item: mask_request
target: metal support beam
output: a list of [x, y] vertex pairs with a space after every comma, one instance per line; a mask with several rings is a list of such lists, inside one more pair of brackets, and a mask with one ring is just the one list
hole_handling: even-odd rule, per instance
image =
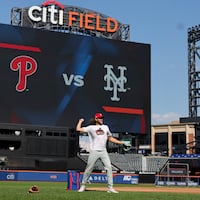
[[199, 116], [200, 100], [200, 64], [199, 66], [200, 60], [200, 42], [200, 25], [193, 27], [188, 29], [188, 84], [189, 104], [189, 117], [197, 117]]

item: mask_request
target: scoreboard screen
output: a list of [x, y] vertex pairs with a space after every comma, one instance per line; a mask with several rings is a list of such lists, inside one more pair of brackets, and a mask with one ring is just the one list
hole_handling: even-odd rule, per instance
[[1, 101], [0, 106], [0, 123], [24, 124], [65, 127], [75, 127], [79, 118], [84, 118], [86, 126], [95, 113], [100, 112], [104, 115], [104, 123], [109, 125], [112, 132], [125, 132], [139, 134], [148, 134], [150, 131], [151, 118], [150, 95], [150, 45], [132, 42], [128, 42], [80, 35], [43, 30], [0, 24], [0, 97]]

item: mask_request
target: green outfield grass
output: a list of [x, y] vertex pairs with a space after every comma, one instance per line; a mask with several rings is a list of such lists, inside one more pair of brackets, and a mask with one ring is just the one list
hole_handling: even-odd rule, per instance
[[[189, 194], [167, 193], [163, 193], [141, 192], [121, 192], [118, 194], [111, 194], [104, 191], [88, 191], [81, 193], [76, 192], [78, 191], [70, 191], [66, 190], [67, 186], [66, 183], [48, 182], [0, 182], [0, 199], [3, 200], [77, 200], [81, 199], [86, 200], [112, 200], [110, 199], [119, 200], [170, 200], [181, 200], [185, 199], [190, 200], [195, 200], [200, 199], [200, 194]], [[35, 194], [29, 194], [27, 189], [33, 185], [38, 185], [40, 192]], [[92, 184], [88, 187], [105, 187], [105, 184]], [[135, 187], [138, 185], [131, 185], [131, 187]], [[121, 187], [128, 186], [126, 185], [120, 185]], [[145, 187], [148, 185], [141, 185]], [[152, 187], [156, 187], [153, 184]], [[118, 185], [114, 185], [118, 187]]]

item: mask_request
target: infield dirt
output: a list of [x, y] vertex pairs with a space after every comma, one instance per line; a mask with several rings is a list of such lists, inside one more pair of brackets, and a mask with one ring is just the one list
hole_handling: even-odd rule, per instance
[[[190, 187], [168, 187], [160, 186], [156, 186], [154, 187], [114, 187], [115, 189], [116, 190], [120, 192], [121, 191], [138, 192], [162, 192], [183, 193], [187, 193], [200, 194], [200, 188]], [[87, 191], [105, 191], [108, 189], [106, 188], [101, 187], [99, 188], [87, 188]]]

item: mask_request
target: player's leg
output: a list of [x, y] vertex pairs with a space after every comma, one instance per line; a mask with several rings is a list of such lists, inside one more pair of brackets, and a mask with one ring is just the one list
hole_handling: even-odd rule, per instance
[[98, 156], [97, 152], [95, 151], [90, 151], [90, 153], [88, 159], [86, 168], [84, 172], [82, 181], [82, 185], [79, 191], [79, 192], [83, 192], [85, 189], [86, 184], [93, 169], [95, 163], [99, 157]]
[[108, 185], [110, 187], [114, 186], [113, 185], [112, 169], [110, 158], [107, 152], [108, 151], [103, 151], [101, 154], [101, 159], [103, 163], [107, 173]]
[[113, 189], [113, 179], [112, 168], [110, 158], [107, 152], [108, 151], [104, 151], [103, 153], [102, 151], [101, 159], [103, 163], [107, 173], [108, 185], [108, 192], [111, 193], [118, 193], [117, 191]]

